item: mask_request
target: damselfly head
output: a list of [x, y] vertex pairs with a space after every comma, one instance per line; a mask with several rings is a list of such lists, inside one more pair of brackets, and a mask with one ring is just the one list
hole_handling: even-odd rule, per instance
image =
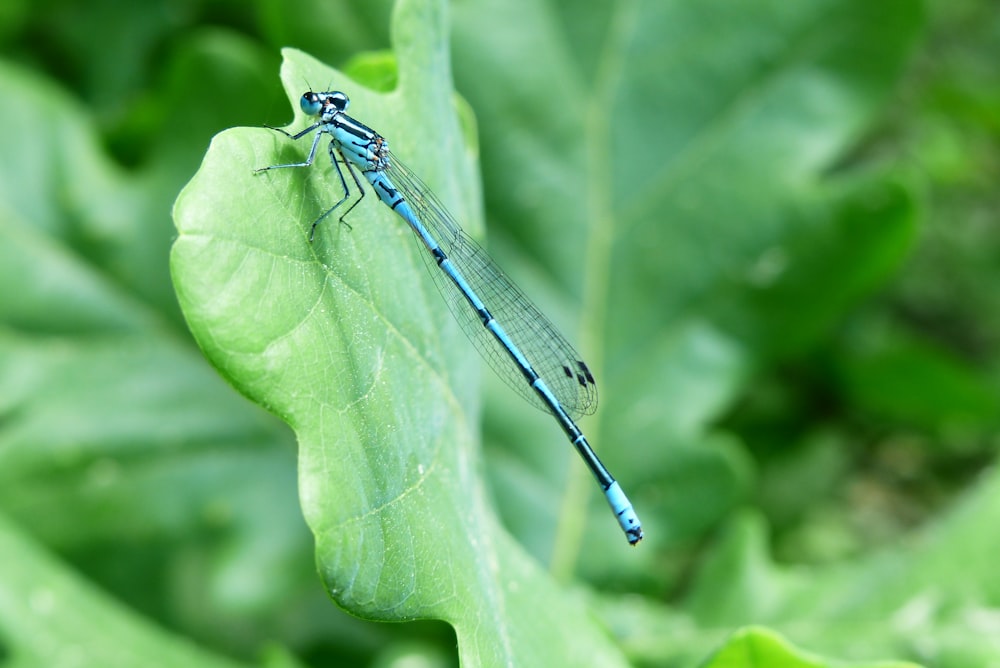
[[349, 104], [349, 99], [344, 93], [336, 91], [330, 92], [319, 92], [307, 91], [300, 99], [300, 106], [303, 112], [311, 116], [322, 116], [328, 119], [345, 110]]

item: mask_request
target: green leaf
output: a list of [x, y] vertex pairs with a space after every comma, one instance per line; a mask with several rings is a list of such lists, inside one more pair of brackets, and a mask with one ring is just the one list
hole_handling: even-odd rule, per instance
[[911, 663], [881, 661], [877, 662], [847, 663], [829, 660], [797, 649], [788, 644], [782, 637], [767, 629], [750, 627], [739, 630], [727, 641], [726, 645], [703, 664], [704, 668], [770, 668], [778, 666], [785, 668], [825, 668], [835, 666], [839, 668], [919, 668]]
[[54, 559], [0, 514], [0, 554], [4, 555], [4, 584], [0, 588], [0, 626], [3, 630], [0, 649], [5, 665], [11, 668], [66, 665], [129, 668], [155, 660], [156, 666], [196, 666], [204, 668], [233, 668], [241, 664], [213, 656], [184, 639], [159, 630], [85, 581]]
[[[166, 277], [167, 244], [152, 229], [170, 220], [163, 209], [158, 220], [150, 213], [178, 189], [161, 161], [149, 172], [125, 174], [102, 153], [91, 120], [77, 101], [37, 75], [3, 63], [0, 85], [2, 123], [21, 129], [8, 138], [0, 196], [0, 276], [6, 287], [0, 294], [0, 509], [32, 537], [5, 526], [0, 592], [5, 596], [0, 632], [17, 659], [74, 649], [71, 659], [85, 665], [129, 665], [186, 660], [186, 665], [213, 665], [223, 660], [183, 648], [188, 644], [152, 628], [170, 618], [172, 627], [215, 640], [241, 625], [315, 589], [311, 571], [311, 545], [294, 494], [294, 457], [288, 432], [278, 421], [238, 396], [219, 379], [155, 295], [170, 288], [155, 281], [155, 263], [142, 257], [158, 257]], [[36, 619], [28, 591], [54, 596], [51, 620]], [[77, 586], [87, 577], [147, 616], [118, 609], [93, 586]], [[58, 551], [68, 564], [54, 567], [45, 549]], [[256, 566], [274, 572], [268, 578], [246, 576]], [[27, 665], [53, 665], [58, 661], [27, 661]], [[193, 141], [182, 133], [190, 157]]]
[[855, 656], [885, 656], [904, 652], [941, 666], [986, 665], [1000, 657], [995, 613], [989, 602], [997, 600], [998, 587], [994, 577], [994, 556], [1000, 545], [995, 534], [980, 529], [1000, 519], [1000, 476], [994, 472], [980, 481], [961, 503], [912, 537], [909, 550], [883, 549], [825, 567], [781, 567], [766, 555], [766, 530], [759, 516], [749, 514], [732, 524], [712, 557], [706, 561], [692, 588], [693, 593], [686, 606], [704, 629], [757, 622], [781, 629], [803, 646]]
[[899, 332], [882, 331], [870, 326], [864, 333], [855, 335], [850, 355], [845, 355], [839, 372], [845, 392], [860, 409], [875, 415], [896, 420], [938, 433], [970, 431], [977, 428], [991, 431], [997, 428], [1000, 412], [1000, 398], [994, 385], [963, 361], [932, 343]]
[[845, 316], [853, 305], [882, 285], [902, 263], [912, 246], [917, 230], [918, 207], [909, 187], [880, 174], [862, 174], [841, 178], [815, 194], [822, 206], [807, 206], [788, 214], [792, 227], [781, 243], [765, 251], [743, 276], [731, 277], [731, 289], [717, 291], [715, 302], [705, 308], [744, 340], [749, 342], [761, 358], [793, 359], [814, 348]]
[[[581, 313], [580, 346], [601, 387], [601, 411], [582, 425], [602, 457], [646, 514], [647, 540], [676, 548], [691, 515], [705, 511], [704, 497], [740, 498], [739, 490], [701, 487], [694, 473], [710, 472], [706, 482], [744, 480], [735, 459], [719, 461], [733, 473], [718, 477], [713, 467], [673, 476], [674, 448], [688, 447], [744, 393], [753, 394], [752, 371], [775, 354], [811, 345], [899, 262], [914, 226], [915, 204], [905, 184], [886, 184], [884, 174], [867, 179], [829, 175], [880, 110], [918, 35], [921, 13], [909, 2], [869, 3], [845, 0], [803, 4], [710, 2], [696, 5], [636, 1], [578, 10], [573, 4], [498, 1], [456, 4], [455, 66], [457, 83], [479, 114], [491, 251], [514, 275], [531, 275], [547, 313]], [[539, 423], [516, 420], [506, 404], [488, 403], [488, 425], [501, 424], [505, 472], [514, 467], [508, 450], [516, 448], [525, 478], [535, 471], [535, 488], [570, 477], [558, 500], [562, 509], [601, 504], [570, 453], [543, 453], [532, 433]], [[601, 525], [563, 511], [548, 546], [532, 531], [533, 553], [550, 560], [561, 575], [595, 568], [646, 583], [651, 564], [603, 559]], [[839, 256], [849, 257], [852, 268], [834, 276], [819, 271]], [[703, 342], [666, 355], [674, 342], [690, 336]], [[679, 477], [693, 495], [662, 502], [677, 491]], [[734, 507], [720, 504], [716, 522]], [[520, 505], [503, 515], [524, 517]], [[516, 23], [516, 32], [490, 28]], [[803, 275], [819, 284], [797, 283]], [[823, 242], [837, 240], [833, 253]]]
[[[290, 422], [300, 444], [300, 491], [305, 518], [316, 536], [318, 566], [331, 597], [354, 614], [379, 620], [444, 619], [455, 627], [463, 661], [472, 664], [550, 664], [555, 657], [612, 666], [622, 660], [605, 636], [500, 529], [478, 477], [476, 359], [432, 285], [410, 230], [388, 209], [369, 196], [342, 226], [333, 216], [320, 227], [314, 244], [307, 240], [311, 223], [339, 197], [339, 185], [325, 159], [308, 169], [253, 174], [253, 168], [302, 160], [312, 137], [297, 146], [276, 132], [263, 129], [234, 129], [216, 136], [199, 172], [178, 199], [174, 213], [179, 235], [170, 258], [178, 296], [192, 330], [207, 356], [242, 392]], [[351, 112], [386, 135], [398, 155], [426, 180], [459, 217], [475, 230], [477, 187], [452, 103], [442, 7], [434, 3], [400, 3], [394, 18], [400, 85], [392, 94], [374, 94], [295, 50], [286, 50], [282, 77], [291, 100], [297, 100], [308, 82], [332, 85], [351, 94]], [[308, 121], [299, 113], [290, 128], [303, 128]]]

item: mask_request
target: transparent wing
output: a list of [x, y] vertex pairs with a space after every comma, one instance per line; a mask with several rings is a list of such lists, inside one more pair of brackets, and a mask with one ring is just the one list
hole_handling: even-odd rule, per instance
[[[595, 412], [597, 405], [597, 388], [591, 372], [570, 344], [473, 239], [467, 235], [425, 184], [391, 153], [390, 162], [384, 172], [471, 287], [547, 385], [569, 415], [574, 418]], [[530, 403], [547, 412], [552, 412], [526, 381], [520, 367], [503, 346], [485, 327], [461, 291], [438, 266], [421, 242], [421, 254], [435, 283], [464, 332], [498, 375]]]

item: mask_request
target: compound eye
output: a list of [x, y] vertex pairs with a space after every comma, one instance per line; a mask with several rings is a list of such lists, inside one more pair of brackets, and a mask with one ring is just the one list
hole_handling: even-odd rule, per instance
[[341, 92], [331, 92], [329, 98], [331, 103], [341, 112], [345, 111], [349, 105], [349, 99], [347, 95]]
[[318, 94], [310, 91], [304, 94], [300, 99], [300, 107], [303, 112], [311, 116], [319, 114], [322, 107], [322, 103]]

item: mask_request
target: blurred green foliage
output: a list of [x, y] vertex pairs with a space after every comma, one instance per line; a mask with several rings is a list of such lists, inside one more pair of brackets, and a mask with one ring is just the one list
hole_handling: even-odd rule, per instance
[[[479, 455], [475, 360], [463, 351], [435, 362], [462, 375], [452, 390], [473, 426], [444, 456], [478, 461], [487, 482], [463, 479], [459, 491], [490, 495], [509, 538], [486, 511], [481, 535], [452, 537], [497, 560], [501, 610], [471, 587], [455, 615], [391, 626], [359, 620], [328, 602], [343, 583], [308, 509], [331, 503], [330, 491], [299, 502], [299, 485], [308, 480], [309, 440], [234, 392], [205, 361], [180, 313], [168, 269], [174, 199], [199, 168], [212, 136], [230, 126], [286, 125], [294, 87], [341, 87], [341, 81], [280, 81], [281, 47], [293, 46], [383, 92], [398, 81], [394, 54], [445, 53], [419, 21], [393, 26], [393, 2], [253, 2], [12, 1], [0, 8], [0, 147], [0, 579], [0, 665], [409, 665], [450, 665], [459, 657], [470, 664], [557, 662], [562, 647], [585, 634], [612, 659], [639, 665], [830, 665], [780, 639], [846, 662], [897, 659], [961, 668], [1000, 661], [1000, 579], [995, 575], [1000, 479], [992, 468], [1000, 410], [1000, 201], [1000, 13], [983, 1], [750, 3], [456, 1], [451, 7], [450, 55], [461, 125], [447, 135], [452, 155], [479, 152], [486, 230], [472, 212], [462, 223], [487, 240], [492, 254], [566, 331], [600, 374], [602, 410], [582, 425], [636, 503], [650, 538], [629, 551], [556, 428], [489, 376]], [[423, 133], [358, 87], [351, 112], [386, 134], [408, 162]], [[479, 199], [473, 172], [431, 160], [420, 173], [474, 213]], [[198, 340], [214, 366], [267, 409], [281, 410], [205, 345], [219, 330], [203, 328]], [[272, 229], [297, 231], [322, 206], [322, 192], [312, 189]], [[488, 605], [493, 636], [513, 638], [508, 655], [475, 654]], [[366, 234], [401, 234], [388, 217], [359, 222], [345, 243], [363, 245]], [[434, 317], [444, 333], [427, 347], [452, 352], [446, 309]], [[551, 646], [520, 649], [530, 630], [552, 636]], [[372, 581], [392, 598], [408, 574]], [[448, 565], [444, 552], [421, 554], [420, 568]], [[542, 610], [553, 628], [524, 629]], [[271, 151], [298, 155], [261, 131]], [[429, 79], [447, 85], [447, 67]]]

